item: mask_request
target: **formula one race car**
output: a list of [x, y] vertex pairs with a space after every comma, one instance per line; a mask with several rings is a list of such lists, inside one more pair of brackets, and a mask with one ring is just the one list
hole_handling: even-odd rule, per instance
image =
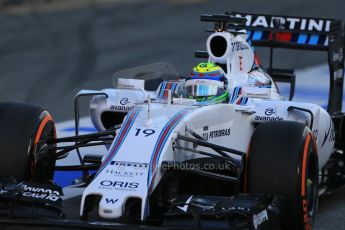
[[[180, 76], [171, 64], [159, 63], [117, 72], [114, 76], [115, 89], [93, 90], [82, 90], [74, 97], [76, 136], [57, 138], [52, 116], [39, 106], [8, 102], [0, 103], [0, 222], [2, 226], [13, 224], [65, 227], [75, 227], [123, 229], [127, 227], [145, 229], [247, 229], [311, 229], [315, 217], [319, 194], [333, 190], [344, 184], [344, 115], [341, 111], [342, 103], [344, 63], [343, 53], [344, 41], [342, 23], [338, 20], [235, 13], [228, 13], [220, 15], [202, 15], [200, 20], [215, 23], [206, 43], [207, 52], [197, 51], [195, 56], [209, 59], [194, 68], [190, 76]], [[262, 68], [252, 45], [270, 47], [273, 54], [273, 48], [288, 48], [327, 51], [330, 70], [330, 91], [327, 111], [318, 105], [292, 101], [295, 82], [295, 71], [272, 68], [272, 57], [267, 71]], [[79, 101], [80, 97], [90, 97], [90, 117], [98, 132], [89, 134], [79, 134]], [[82, 170], [83, 176], [64, 189], [55, 184], [52, 180], [55, 171], [71, 171]], [[283, 100], [275, 83], [281, 81], [290, 83], [290, 100]], [[103, 145], [106, 153], [83, 154], [82, 148]], [[72, 155], [78, 156], [81, 165], [62, 165], [56, 164]]]

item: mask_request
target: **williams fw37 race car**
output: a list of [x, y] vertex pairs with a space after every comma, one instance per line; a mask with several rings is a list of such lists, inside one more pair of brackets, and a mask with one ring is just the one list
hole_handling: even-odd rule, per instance
[[[35, 105], [10, 102], [0, 102], [0, 226], [17, 225], [64, 228], [118, 229], [311, 229], [315, 218], [319, 195], [330, 192], [344, 184], [344, 159], [345, 127], [342, 103], [344, 65], [343, 50], [344, 45], [343, 26], [341, 21], [330, 19], [261, 15], [231, 12], [219, 15], [201, 15], [201, 21], [213, 23], [206, 44], [206, 51], [196, 51], [196, 57], [206, 59], [194, 68], [189, 76], [181, 76], [170, 63], [158, 63], [120, 71], [114, 74], [114, 88], [99, 90], [82, 90], [75, 96], [75, 136], [57, 137], [53, 119], [47, 110]], [[294, 70], [272, 68], [273, 48], [281, 48], [326, 51], [328, 56], [330, 86], [327, 110], [318, 105], [293, 101], [295, 82]], [[80, 134], [80, 98], [90, 98], [90, 117], [97, 132], [89, 134]], [[53, 182], [53, 176], [56, 171], [82, 171], [82, 177], [75, 180], [72, 185], [62, 188]], [[269, 68], [263, 69], [253, 46], [268, 47], [271, 51]], [[275, 82], [284, 82], [290, 84], [290, 96], [284, 101]], [[104, 146], [104, 153], [84, 154], [83, 150], [94, 146]], [[80, 163], [71, 165], [56, 164], [72, 155], [76, 156]]]

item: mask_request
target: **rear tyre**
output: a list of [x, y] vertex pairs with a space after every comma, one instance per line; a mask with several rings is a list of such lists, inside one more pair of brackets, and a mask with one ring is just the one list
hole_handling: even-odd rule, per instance
[[311, 229], [315, 217], [318, 199], [318, 162], [317, 147], [310, 129], [300, 123], [288, 121], [280, 121], [278, 122], [268, 122], [259, 125], [253, 134], [247, 157], [245, 181], [245, 192], [277, 195], [283, 197], [282, 212], [282, 220], [281, 225], [283, 229]]
[[29, 181], [47, 183], [51, 181], [53, 177], [55, 164], [55, 160], [53, 156], [53, 150], [48, 153], [48, 158], [43, 161], [37, 162], [37, 154], [40, 153], [44, 144], [42, 141], [48, 138], [55, 137], [55, 127], [54, 122], [49, 112], [36, 105], [10, 102], [0, 103], [0, 177], [13, 177], [18, 181]]

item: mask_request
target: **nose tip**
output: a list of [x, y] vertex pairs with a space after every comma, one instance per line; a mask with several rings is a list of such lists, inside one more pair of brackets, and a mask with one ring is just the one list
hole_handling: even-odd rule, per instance
[[122, 202], [119, 202], [119, 199], [115, 197], [103, 197], [100, 202], [99, 205], [99, 216], [103, 217], [104, 218], [118, 218], [122, 216]]

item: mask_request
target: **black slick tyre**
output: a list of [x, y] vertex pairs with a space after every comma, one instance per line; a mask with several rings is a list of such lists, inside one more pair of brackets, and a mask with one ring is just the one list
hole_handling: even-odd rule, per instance
[[55, 137], [55, 127], [54, 122], [49, 112], [36, 105], [12, 102], [4, 102], [0, 104], [0, 177], [13, 177], [18, 181], [29, 181], [47, 183], [51, 181], [53, 177], [55, 164], [55, 160], [53, 156], [54, 151], [49, 151], [52, 157], [48, 157], [43, 161], [37, 161], [37, 154], [40, 153], [44, 144], [42, 141], [48, 138]]
[[283, 197], [281, 225], [283, 229], [311, 229], [313, 224], [316, 212], [318, 197], [318, 159], [316, 143], [310, 129], [304, 125], [300, 123], [289, 121], [280, 121], [276, 122], [269, 122], [260, 124], [253, 133], [247, 156], [245, 176], [245, 192], [250, 193], [271, 194]]

